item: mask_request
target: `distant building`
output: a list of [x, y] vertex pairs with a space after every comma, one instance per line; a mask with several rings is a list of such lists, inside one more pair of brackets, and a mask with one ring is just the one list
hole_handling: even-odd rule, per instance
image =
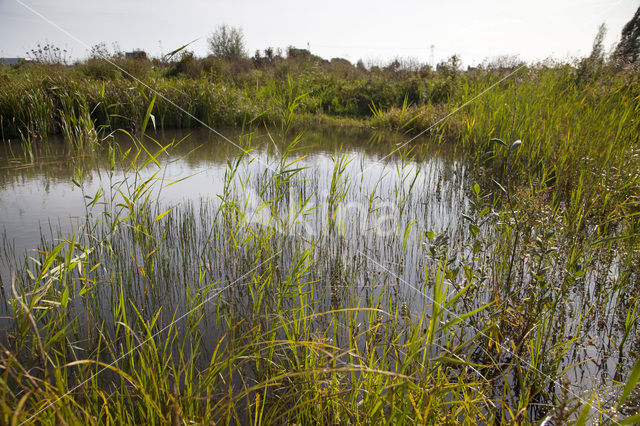
[[127, 59], [131, 59], [142, 60], [147, 59], [147, 55], [145, 51], [141, 50], [134, 50], [130, 52], [125, 52], [125, 56]]
[[24, 58], [14, 57], [16, 58], [0, 58], [0, 65], [17, 65], [25, 60]]

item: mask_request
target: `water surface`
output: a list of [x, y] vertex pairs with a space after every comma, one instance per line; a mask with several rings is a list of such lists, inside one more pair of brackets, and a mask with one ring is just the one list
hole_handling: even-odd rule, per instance
[[[470, 189], [475, 179], [465, 162], [443, 150], [430, 149], [388, 156], [404, 139], [400, 136], [372, 136], [368, 133], [304, 133], [300, 144], [282, 161], [284, 146], [277, 135], [259, 131], [248, 136], [237, 131], [225, 131], [237, 146], [204, 131], [158, 133], [144, 144], [144, 150], [155, 153], [172, 140], [175, 145], [135, 172], [128, 168], [138, 147], [125, 135], [108, 142], [119, 147], [112, 167], [107, 149], [75, 156], [62, 141], [51, 140], [47, 146], [36, 147], [33, 158], [15, 145], [5, 144], [0, 161], [0, 228], [4, 235], [0, 274], [4, 295], [2, 315], [10, 319], [11, 274], [22, 276], [25, 256], [39, 257], [35, 249], [46, 250], [73, 235], [101, 265], [112, 265], [96, 271], [105, 285], [98, 289], [94, 315], [110, 320], [115, 287], [124, 286], [135, 303], [151, 313], [165, 306], [167, 322], [175, 312], [185, 312], [193, 302], [188, 295], [195, 289], [200, 298], [244, 276], [264, 247], [236, 241], [251, 234], [265, 235], [263, 245], [278, 256], [279, 274], [285, 274], [305, 250], [310, 250], [313, 267], [305, 272], [305, 285], [318, 312], [380, 300], [415, 321], [432, 311], [433, 282], [424, 277], [433, 275], [433, 269], [449, 262], [453, 272], [445, 281], [452, 295], [466, 284], [461, 264], [469, 264], [486, 273], [465, 299], [448, 313], [449, 318], [495, 301], [493, 272], [499, 259], [489, 258], [500, 243], [495, 220], [482, 225], [479, 236], [470, 235], [468, 218], [472, 214]], [[609, 263], [599, 262], [549, 321], [558, 321], [558, 333], [552, 337], [551, 347], [564, 336], [582, 333], [584, 340], [571, 346], [556, 369], [579, 364], [580, 368], [569, 368], [572, 384], [579, 391], [602, 385], [617, 374], [624, 359], [610, 357], [621, 331], [611, 318], [608, 328], [584, 316], [600, 293], [615, 284], [616, 278], [609, 275]], [[140, 238], [125, 222], [109, 243], [118, 256], [106, 252], [96, 241], [106, 235], [105, 227], [117, 211], [127, 211], [124, 200], [133, 198], [144, 181], [154, 210], [147, 212], [150, 236]], [[244, 316], [252, 315], [252, 294], [224, 291], [222, 299]], [[471, 317], [460, 338], [474, 336], [483, 326]], [[471, 247], [480, 236], [488, 240], [482, 253], [474, 254]], [[211, 341], [217, 340], [217, 326], [202, 324]], [[522, 260], [516, 270], [526, 283], [527, 259]], [[211, 321], [220, 313], [220, 305], [206, 306]], [[144, 270], [154, 268], [153, 283]], [[296, 295], [279, 302], [295, 304]], [[247, 151], [239, 160], [240, 145]], [[138, 164], [148, 157], [142, 152]]]

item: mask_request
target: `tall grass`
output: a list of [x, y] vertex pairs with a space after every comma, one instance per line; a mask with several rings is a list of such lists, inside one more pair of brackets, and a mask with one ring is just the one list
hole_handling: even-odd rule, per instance
[[[88, 205], [87, 222], [80, 234], [49, 249], [23, 267], [25, 272], [12, 281], [15, 334], [8, 342], [4, 366], [4, 419], [8, 422], [163, 422], [212, 421], [253, 422], [382, 420], [387, 416], [410, 419], [427, 407], [439, 408], [428, 417], [450, 416], [450, 397], [458, 394], [460, 412], [452, 416], [489, 416], [480, 386], [472, 376], [434, 358], [434, 337], [442, 331], [433, 325], [423, 346], [422, 321], [395, 323], [400, 315], [394, 299], [381, 293], [359, 302], [350, 293], [356, 291], [354, 276], [315, 277], [310, 268], [328, 255], [299, 241], [293, 243], [274, 232], [277, 227], [242, 227], [243, 206], [235, 183], [243, 157], [230, 161], [221, 205], [216, 211], [164, 210], [153, 201], [152, 178], [142, 178], [138, 171], [154, 163], [155, 154], [143, 160], [143, 153], [118, 154], [114, 151], [109, 154], [131, 164], [124, 179], [112, 182], [110, 192], [96, 194]], [[260, 178], [260, 194], [276, 209], [299, 173], [284, 151], [277, 168]], [[339, 180], [345, 168], [338, 165], [333, 178]], [[414, 401], [412, 406], [405, 405], [407, 395]]]
[[[368, 124], [424, 130], [442, 110], [456, 107], [500, 78], [498, 71], [447, 75], [438, 81], [451, 89], [445, 97], [418, 102], [402, 90], [406, 82], [377, 87], [376, 77], [346, 83], [308, 72], [247, 85], [231, 80], [153, 78], [147, 83], [163, 97], [128, 79], [93, 80], [66, 76], [13, 75], [0, 86], [3, 128], [19, 130], [27, 142], [61, 128], [76, 152], [107, 150], [107, 181], [96, 194], [85, 193], [82, 170], [72, 178], [87, 200], [84, 225], [61, 243], [47, 240], [33, 258], [15, 260], [15, 275], [3, 283], [11, 321], [1, 356], [0, 414], [4, 423], [400, 423], [510, 423], [612, 421], [636, 415], [638, 367], [630, 355], [638, 352], [637, 267], [637, 86], [627, 75], [610, 73], [584, 81], [569, 67], [526, 69], [438, 127], [430, 144], [437, 149], [447, 143], [460, 157], [441, 166], [442, 176], [429, 171], [411, 146], [391, 158], [378, 178], [370, 182], [365, 161], [339, 148], [331, 155], [331, 170], [316, 170], [305, 160], [300, 136], [290, 139], [297, 120], [314, 113], [355, 117]], [[163, 95], [206, 123], [276, 123], [269, 154], [259, 158], [250, 134], [241, 138], [241, 153], [228, 157], [223, 189], [216, 204], [193, 202], [171, 207], [162, 203], [163, 173], [158, 157], [178, 144], [154, 142], [155, 151], [131, 135], [133, 149], [99, 142], [113, 127], [192, 126], [196, 122], [171, 108]], [[444, 204], [456, 220], [436, 230], [426, 227]], [[33, 109], [13, 99], [14, 93], [32, 94]], [[386, 233], [373, 233], [367, 223], [387, 224]], [[326, 97], [338, 101], [341, 112], [326, 107]], [[385, 222], [384, 206], [393, 207], [393, 220]], [[258, 195], [261, 204], [252, 207], [248, 191]], [[346, 207], [358, 201], [363, 207], [353, 214]], [[359, 95], [368, 100], [366, 112], [360, 112]], [[594, 384], [593, 375], [609, 381]]]
[[[0, 127], [5, 139], [23, 135], [24, 139], [35, 140], [57, 132], [68, 133], [80, 117], [100, 133], [118, 128], [141, 129], [150, 101], [155, 98], [152, 112], [155, 125], [160, 128], [234, 125], [279, 126], [285, 114], [289, 115], [287, 127], [308, 126], [312, 124], [396, 129], [409, 134], [429, 128], [450, 112], [501, 79], [510, 70], [482, 69], [462, 73], [448, 68], [438, 71], [361, 71], [344, 74], [320, 67], [314, 61], [291, 60], [275, 68], [247, 70], [240, 74], [203, 74], [196, 78], [170, 77], [160, 69], [136, 75], [137, 80], [115, 76], [97, 80], [83, 73], [81, 67], [57, 68], [48, 74], [36, 66], [5, 70], [0, 82]], [[637, 145], [638, 83], [634, 75], [603, 65], [598, 73], [586, 73], [571, 65], [532, 65], [521, 70], [434, 128], [431, 132], [474, 159], [475, 163], [501, 176], [504, 157], [489, 140], [494, 138], [526, 141], [514, 159], [513, 177], [520, 185], [539, 188], [552, 186], [557, 199], [566, 199], [582, 177], [586, 187], [595, 189], [593, 211], [607, 214], [617, 205], [636, 202], [632, 198], [637, 189]], [[436, 96], [437, 86], [447, 83], [447, 96]], [[597, 167], [605, 170], [595, 173], [586, 171]], [[286, 111], [295, 106], [296, 115]]]
[[[87, 194], [86, 224], [63, 242], [47, 245], [32, 259], [17, 263], [10, 284], [11, 332], [4, 341], [1, 410], [4, 422], [175, 423], [202, 422], [262, 423], [357, 422], [530, 422], [600, 415], [605, 420], [630, 412], [621, 402], [611, 411], [610, 389], [580, 379], [593, 332], [607, 333], [597, 357], [618, 353], [616, 381], [625, 381], [632, 363], [623, 355], [636, 346], [637, 308], [625, 298], [634, 286], [633, 258], [615, 254], [633, 247], [629, 239], [601, 238], [580, 231], [585, 214], [580, 196], [563, 207], [549, 207], [537, 193], [516, 196], [513, 184], [504, 180], [494, 195], [477, 184], [470, 189], [469, 207], [460, 214], [463, 235], [450, 230], [437, 234], [421, 227], [424, 210], [420, 162], [407, 151], [393, 161], [393, 183], [358, 181], [353, 173], [366, 167], [348, 154], [336, 151], [326, 181], [328, 223], [317, 222], [319, 213], [311, 201], [321, 192], [320, 180], [299, 155], [299, 139], [281, 146], [267, 160], [270, 166], [251, 169], [255, 148], [246, 136], [241, 154], [229, 159], [219, 203], [164, 206], [158, 194], [166, 184], [156, 160], [172, 146], [121, 150], [113, 142], [108, 149], [108, 185], [96, 194]], [[364, 217], [380, 215], [375, 199], [389, 199], [400, 209], [391, 231], [377, 236], [361, 230], [361, 217], [346, 216], [339, 208], [365, 195], [371, 201]], [[269, 220], [257, 222], [244, 194], [249, 188], [259, 194]], [[306, 224], [325, 230], [312, 237], [297, 237]], [[505, 160], [505, 176], [509, 176], [518, 149], [516, 144]], [[578, 392], [596, 386], [592, 400]], [[84, 180], [79, 172], [73, 182], [82, 189]], [[442, 181], [440, 196], [453, 193]], [[623, 396], [622, 385], [612, 388]], [[615, 319], [624, 319], [620, 330]]]

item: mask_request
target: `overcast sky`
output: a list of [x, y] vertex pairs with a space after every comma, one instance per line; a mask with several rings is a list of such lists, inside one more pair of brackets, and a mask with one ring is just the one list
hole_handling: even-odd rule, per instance
[[202, 57], [207, 53], [206, 37], [221, 23], [243, 28], [247, 49], [251, 53], [269, 46], [285, 48], [290, 45], [302, 48], [310, 47], [311, 52], [326, 58], [343, 57], [354, 62], [358, 59], [385, 61], [395, 57], [412, 57], [424, 62], [431, 61], [431, 45], [435, 63], [457, 53], [467, 65], [477, 64], [485, 58], [517, 53], [523, 60], [534, 61], [552, 57], [562, 60], [589, 54], [598, 26], [604, 22], [609, 29], [604, 43], [609, 49], [619, 38], [621, 29], [640, 5], [640, 0], [457, 0], [453, 1], [413, 0], [328, 0], [313, 2], [298, 0], [182, 0], [176, 1], [154, 0], [0, 0], [0, 57], [22, 57], [38, 43], [49, 42], [70, 51], [74, 58], [86, 57], [90, 46], [102, 42], [117, 42], [122, 50], [143, 49], [154, 57], [197, 39], [189, 48]]

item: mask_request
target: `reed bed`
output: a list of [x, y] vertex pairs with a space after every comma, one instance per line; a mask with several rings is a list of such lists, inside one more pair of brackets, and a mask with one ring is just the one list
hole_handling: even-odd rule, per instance
[[[29, 258], [4, 259], [15, 273], [1, 278], [9, 325], [2, 339], [0, 413], [3, 423], [174, 423], [466, 423], [635, 423], [638, 418], [638, 354], [637, 247], [637, 83], [625, 73], [604, 72], [587, 78], [570, 67], [528, 67], [432, 130], [430, 139], [400, 147], [391, 157], [371, 162], [338, 148], [325, 159], [330, 166], [322, 168], [304, 158], [303, 139], [291, 132], [312, 117], [417, 133], [506, 75], [501, 71], [441, 75], [408, 93], [408, 80], [377, 87], [376, 75], [360, 81], [331, 81], [330, 76], [306, 72], [271, 81], [263, 75], [251, 84], [208, 77], [173, 79], [158, 74], [141, 83], [120, 77], [103, 80], [66, 75], [19, 74], [0, 79], [0, 102], [3, 132], [22, 134], [25, 163], [35, 161], [31, 145], [52, 132], [63, 131], [70, 152], [103, 155], [107, 160], [105, 185], [96, 193], [87, 193], [81, 168], [71, 179], [86, 198], [84, 225], [61, 241], [43, 236], [41, 250]], [[221, 191], [215, 203], [197, 200], [177, 206], [162, 203], [162, 190], [169, 184], [158, 159], [180, 142], [151, 141], [144, 133], [149, 127], [197, 126], [199, 119], [210, 125], [271, 123], [269, 149], [256, 146], [249, 131], [238, 140], [243, 149], [228, 157]], [[120, 148], [108, 134], [117, 127], [136, 128], [139, 136], [130, 136], [134, 147]], [[454, 160], [427, 163], [434, 149], [454, 152]], [[364, 96], [369, 113], [359, 110], [358, 96]], [[190, 113], [176, 111], [170, 100]], [[423, 86], [426, 96], [414, 99]]]
[[[548, 207], [537, 193], [517, 197], [508, 181], [495, 194], [467, 181], [473, 169], [450, 160], [427, 167], [411, 150], [398, 153], [373, 182], [364, 161], [338, 149], [328, 160], [328, 169], [312, 168], [298, 152], [300, 138], [258, 156], [249, 136], [243, 139], [243, 152], [229, 158], [219, 202], [166, 206], [159, 200], [165, 181], [157, 160], [172, 145], [120, 150], [114, 142], [108, 149], [108, 183], [97, 193], [87, 195], [85, 224], [61, 243], [45, 238], [36, 257], [14, 261], [15, 274], [4, 286], [12, 323], [3, 341], [2, 414], [5, 423], [217, 423], [380, 422], [461, 423], [532, 422], [586, 418], [610, 422], [634, 412], [634, 367], [630, 354], [637, 350], [637, 302], [631, 297], [636, 282], [634, 240], [622, 229], [609, 238], [581, 231], [581, 197], [562, 207]], [[343, 208], [364, 197], [370, 203], [356, 215]], [[437, 207], [452, 209], [449, 222], [443, 223]], [[611, 376], [609, 383], [594, 383], [589, 376]], [[384, 232], [362, 227], [363, 222], [380, 224]], [[84, 189], [82, 171], [78, 171], [73, 184]], [[395, 206], [392, 217], [384, 212], [382, 201]], [[259, 195], [260, 204], [251, 203], [248, 192]], [[631, 372], [631, 386], [622, 386]], [[615, 368], [599, 366], [604, 359]]]
[[[197, 76], [176, 75], [158, 66], [145, 72], [96, 78], [81, 66], [48, 68], [43, 65], [4, 70], [0, 82], [0, 127], [3, 139], [20, 138], [33, 144], [53, 133], [66, 133], [81, 119], [102, 135], [119, 128], [140, 131], [142, 127], [177, 128], [236, 126], [250, 127], [279, 126], [290, 107], [296, 107], [289, 126], [300, 128], [312, 126], [343, 126], [395, 130], [411, 136], [428, 128], [430, 134], [472, 158], [479, 167], [491, 168], [491, 176], [504, 174], [504, 156], [495, 150], [494, 137], [511, 142], [518, 139], [526, 142], [512, 159], [511, 179], [524, 186], [552, 188], [556, 198], [566, 199], [582, 178], [585, 188], [595, 189], [589, 196], [608, 193], [608, 198], [597, 201], [597, 209], [609, 213], [616, 205], [634, 203], [632, 198], [638, 189], [637, 145], [639, 130], [637, 119], [639, 92], [636, 72], [618, 70], [612, 65], [593, 64], [588, 67], [562, 64], [550, 66], [541, 64], [510, 68], [477, 69], [465, 72], [445, 67], [437, 71], [361, 71], [350, 73], [334, 69], [325, 69], [311, 60], [284, 63], [272, 69], [248, 69], [235, 73], [214, 68]], [[468, 101], [507, 76], [511, 76], [466, 106]], [[89, 135], [83, 138], [82, 147], [96, 138]], [[450, 112], [463, 105], [454, 115], [440, 122]], [[149, 111], [153, 120], [144, 123]], [[594, 173], [587, 170], [604, 169]]]

